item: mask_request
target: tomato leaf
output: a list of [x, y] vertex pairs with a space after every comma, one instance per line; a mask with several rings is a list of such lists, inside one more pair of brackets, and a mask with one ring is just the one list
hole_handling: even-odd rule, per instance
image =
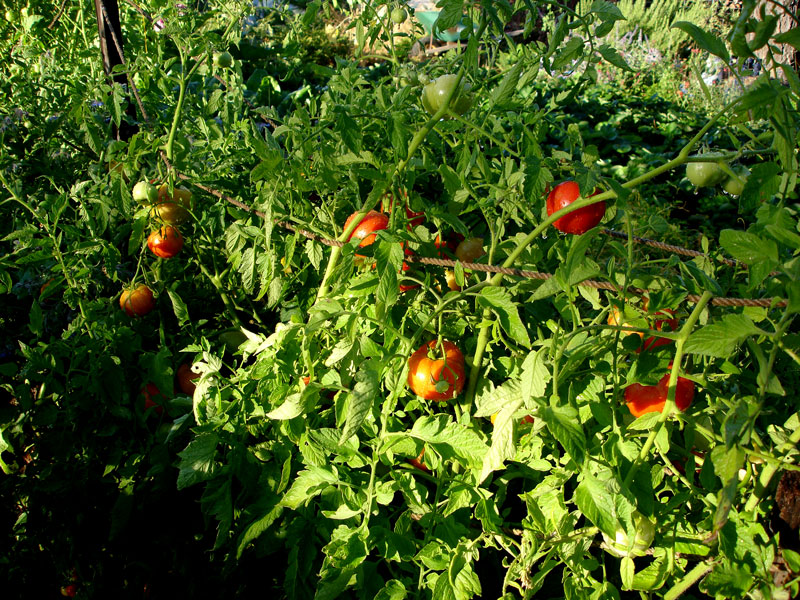
[[603, 532], [614, 538], [619, 525], [616, 513], [615, 503], [607, 486], [591, 473], [585, 470], [582, 481], [578, 485], [575, 491], [574, 500], [583, 515]]
[[219, 439], [215, 433], [202, 433], [193, 439], [178, 455], [181, 459], [178, 465], [179, 471], [176, 487], [180, 490], [210, 478], [213, 472], [214, 460]]
[[774, 42], [782, 44], [785, 43], [790, 45], [800, 51], [800, 28], [796, 27], [781, 33], [773, 37]]
[[545, 396], [548, 383], [551, 378], [551, 374], [548, 369], [546, 363], [546, 359], [549, 349], [540, 347], [539, 351], [530, 352], [523, 362], [522, 367], [521, 385], [520, 386], [522, 400], [525, 405], [529, 405], [532, 398], [541, 398]]
[[684, 21], [680, 21], [672, 24], [671, 28], [677, 28], [688, 34], [695, 42], [699, 47], [720, 58], [727, 64], [730, 60], [730, 56], [724, 42], [720, 39], [692, 23]]
[[586, 438], [578, 417], [577, 411], [572, 406], [549, 406], [540, 410], [538, 414], [545, 422], [550, 432], [578, 465], [582, 465], [585, 457], [586, 447]]
[[346, 443], [359, 429], [373, 405], [379, 391], [379, 372], [371, 362], [366, 362], [356, 374], [356, 384], [347, 399], [346, 420], [339, 441], [340, 445]]
[[528, 348], [530, 347], [530, 340], [526, 329], [521, 319], [516, 305], [510, 295], [505, 289], [498, 287], [488, 287], [483, 289], [477, 299], [477, 304], [484, 308], [488, 308], [494, 312], [497, 316], [501, 326], [508, 335], [518, 343]]
[[332, 466], [312, 466], [305, 470], [299, 472], [291, 487], [281, 500], [280, 505], [295, 510], [309, 500], [322, 492], [328, 488], [338, 480], [336, 472]]
[[508, 106], [512, 101], [516, 93], [517, 87], [522, 69], [522, 63], [518, 62], [510, 69], [509, 69], [498, 86], [493, 90], [490, 98], [492, 107], [496, 107], [501, 109]]
[[391, 579], [385, 583], [384, 587], [378, 591], [374, 599], [375, 600], [403, 600], [408, 596], [408, 592], [402, 582], [396, 579]]
[[748, 232], [725, 229], [720, 234], [720, 243], [727, 252], [736, 259], [748, 265], [758, 262], [766, 261], [771, 265], [777, 265], [778, 257], [778, 251], [777, 244], [771, 240], [764, 239], [754, 234]]
[[625, 71], [632, 72], [633, 71], [626, 61], [615, 48], [606, 44], [602, 44], [597, 50], [604, 59], [607, 62]]
[[738, 314], [730, 314], [722, 317], [719, 321], [701, 328], [691, 333], [684, 349], [688, 353], [724, 358], [730, 356], [738, 345], [750, 335], [760, 335], [765, 333], [754, 324], [746, 315]]
[[167, 292], [170, 298], [173, 307], [173, 311], [180, 325], [182, 325], [190, 320], [188, 308], [178, 293], [168, 287]]
[[515, 402], [507, 403], [497, 415], [492, 433], [492, 439], [489, 451], [485, 454], [481, 472], [477, 479], [480, 484], [494, 471], [502, 468], [505, 461], [510, 459], [515, 455], [514, 438], [514, 414], [522, 405], [522, 398], [518, 398]]
[[441, 9], [437, 19], [433, 27], [434, 31], [442, 31], [457, 26], [463, 17], [463, 0], [440, 0], [436, 6]]

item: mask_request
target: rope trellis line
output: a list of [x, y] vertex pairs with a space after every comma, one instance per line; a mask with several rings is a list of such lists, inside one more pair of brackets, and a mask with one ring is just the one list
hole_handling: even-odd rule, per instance
[[[528, 270], [504, 267], [479, 263], [462, 263], [463, 268], [482, 272], [497, 273], [529, 279], [544, 280], [552, 278], [552, 274]], [[739, 307], [749, 306], [756, 307], [787, 306], [785, 301], [776, 301], [772, 298], [750, 299], [727, 297], [716, 297], [711, 299], [711, 304], [716, 306]], [[261, 218], [267, 218], [264, 213], [253, 208], [234, 198], [207, 186], [193, 182], [189, 176], [178, 173], [179, 178], [212, 195]], [[275, 225], [283, 228], [330, 247], [342, 247], [346, 243], [326, 238], [284, 221], [276, 221]], [[639, 237], [633, 235], [632, 240], [661, 250], [670, 251], [681, 250], [677, 253], [692, 256], [708, 256], [699, 252]], [[415, 256], [411, 255], [404, 258], [405, 262], [452, 268], [458, 262], [450, 259]], [[622, 292], [620, 286], [607, 282], [592, 280], [586, 280], [577, 285], [616, 292]], [[628, 287], [627, 293], [641, 296], [647, 293], [646, 289]], [[608, 229], [602, 229], [606, 234], [627, 239], [627, 235]], [[724, 263], [733, 266], [744, 266], [736, 260], [721, 258]], [[691, 302], [699, 301], [700, 295], [689, 294], [686, 299]]]

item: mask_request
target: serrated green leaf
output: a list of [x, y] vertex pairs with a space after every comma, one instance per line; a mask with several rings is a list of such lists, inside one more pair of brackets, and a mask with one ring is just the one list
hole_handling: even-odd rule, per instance
[[517, 306], [514, 302], [509, 293], [504, 289], [499, 287], [485, 287], [477, 298], [477, 304], [484, 308], [488, 308], [497, 315], [498, 319], [503, 330], [517, 342], [526, 347], [530, 347], [530, 340], [526, 329], [519, 315]]
[[210, 433], [202, 433], [193, 439], [178, 455], [181, 459], [178, 466], [179, 470], [177, 485], [179, 490], [208, 479], [212, 476], [217, 447], [219, 440], [216, 434]]
[[569, 406], [548, 406], [538, 411], [538, 416], [544, 420], [549, 430], [576, 463], [582, 465], [585, 457], [586, 445], [586, 438], [576, 410]]
[[684, 348], [687, 353], [704, 355], [725, 358], [733, 354], [737, 346], [750, 335], [759, 335], [763, 333], [747, 316], [743, 315], [726, 315], [719, 321], [701, 328], [691, 333]]
[[695, 42], [699, 47], [720, 58], [726, 63], [730, 62], [730, 56], [724, 42], [720, 39], [692, 23], [684, 21], [680, 21], [672, 24], [671, 28], [677, 28], [688, 34]]
[[347, 399], [347, 410], [345, 424], [343, 428], [339, 443], [343, 444], [358, 431], [373, 405], [379, 391], [379, 371], [368, 361], [356, 374], [356, 384]]
[[311, 467], [307, 469], [299, 472], [292, 485], [279, 504], [295, 511], [300, 506], [326, 489], [337, 481], [338, 479], [331, 467]]
[[767, 261], [771, 264], [777, 264], [778, 258], [778, 248], [774, 241], [768, 239], [764, 239], [754, 234], [748, 232], [725, 229], [720, 234], [720, 244], [732, 257], [748, 265], [758, 262]]

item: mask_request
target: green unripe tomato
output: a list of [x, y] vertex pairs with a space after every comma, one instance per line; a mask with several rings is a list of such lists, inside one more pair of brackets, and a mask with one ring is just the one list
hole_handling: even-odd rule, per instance
[[5, 19], [9, 22], [14, 22], [15, 20], [15, 16], [13, 12], [9, 10], [8, 9], [5, 13]]
[[133, 199], [137, 202], [148, 205], [154, 204], [158, 198], [157, 187], [146, 181], [139, 181], [134, 187], [132, 191]]
[[[424, 86], [422, 93], [422, 102], [423, 106], [428, 113], [432, 115], [436, 113], [443, 105], [445, 99], [456, 84], [457, 75], [453, 74], [445, 74]], [[459, 115], [463, 114], [472, 106], [472, 96], [468, 93], [471, 88], [470, 84], [462, 80], [461, 84], [454, 94], [450, 101], [449, 108], [451, 111]]]
[[225, 52], [214, 53], [214, 62], [215, 66], [222, 68], [230, 68], [233, 64], [233, 57], [229, 52], [225, 51]]
[[227, 352], [232, 353], [236, 352], [239, 348], [239, 346], [248, 340], [246, 334], [239, 330], [228, 330], [219, 334], [218, 338], [224, 345]]
[[632, 545], [624, 528], [617, 529], [614, 540], [603, 532], [604, 548], [610, 553], [621, 558], [630, 556], [631, 557], [643, 556], [650, 547], [655, 536], [655, 529], [653, 523], [643, 515], [636, 510], [633, 515], [633, 522], [637, 533]]
[[397, 7], [391, 11], [391, 18], [392, 22], [396, 24], [400, 24], [404, 23], [407, 17], [407, 12], [404, 8]]
[[742, 192], [746, 184], [747, 179], [751, 172], [745, 168], [734, 171], [737, 177], [730, 177], [724, 181], [723, 186], [724, 191], [733, 196], [738, 197]]
[[710, 187], [722, 182], [727, 175], [721, 168], [718, 163], [712, 162], [692, 162], [687, 164], [686, 175], [690, 182], [697, 188]]

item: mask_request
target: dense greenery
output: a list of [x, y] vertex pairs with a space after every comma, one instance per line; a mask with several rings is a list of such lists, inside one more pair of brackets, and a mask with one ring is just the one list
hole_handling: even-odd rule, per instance
[[[27, 7], [8, 6], [3, 32], [0, 168], [0, 328], [0, 500], [5, 518], [0, 573], [13, 597], [74, 597], [499, 598], [599, 598], [642, 597], [788, 598], [798, 593], [800, 548], [775, 496], [779, 478], [797, 473], [800, 275], [797, 193], [800, 79], [767, 56], [763, 74], [731, 101], [697, 83], [695, 99], [680, 96], [658, 76], [632, 69], [607, 37], [625, 18], [616, 3], [596, 0], [573, 9], [554, 3], [441, 0], [438, 29], [460, 25], [464, 47], [406, 58], [423, 29], [412, 13], [400, 23], [397, 2], [366, 3], [361, 12], [337, 1], [259, 8], [234, 0], [176, 3], [158, 0], [120, 5], [127, 84], [111, 83], [102, 69], [91, 5], [32, 0]], [[704, 23], [672, 23], [703, 57], [715, 56], [737, 68], [768, 42], [797, 45], [797, 29], [777, 35], [774, 20], [748, 1], [721, 32]], [[567, 235], [550, 225], [567, 214], [600, 202], [607, 206], [602, 225]], [[546, 196], [567, 178], [584, 194], [559, 212], [548, 214]], [[177, 228], [183, 241], [155, 255], [146, 240], [167, 225]], [[463, 266], [473, 262], [552, 274], [548, 279], [495, 274]], [[448, 347], [447, 360], [416, 395], [405, 382], [421, 368], [433, 369]], [[635, 242], [640, 235], [702, 251], [692, 258]], [[714, 171], [698, 189], [685, 176], [688, 163]], [[378, 228], [356, 229], [370, 210]], [[724, 296], [764, 302], [725, 305]], [[623, 77], [638, 84], [623, 96]], [[547, 42], [535, 41], [544, 22]]]

